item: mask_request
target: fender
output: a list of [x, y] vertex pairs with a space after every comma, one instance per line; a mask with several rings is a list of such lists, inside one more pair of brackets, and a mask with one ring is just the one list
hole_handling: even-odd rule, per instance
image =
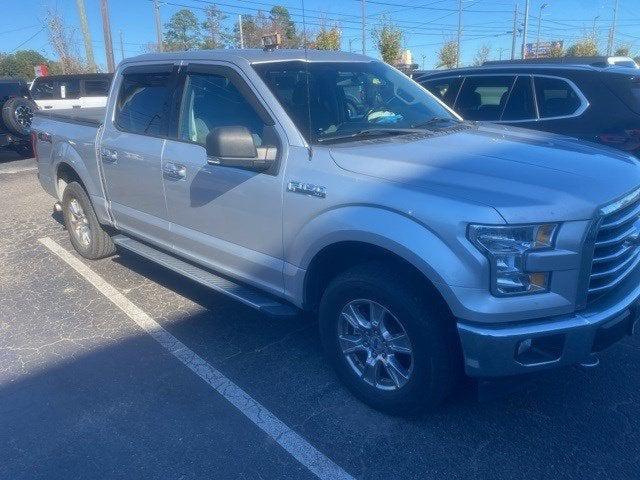
[[[55, 180], [55, 186], [57, 197], [61, 201], [63, 193], [60, 188], [61, 186], [57, 180], [59, 168], [64, 165], [73, 170], [81, 180], [87, 191], [99, 221], [104, 224], [113, 224], [107, 209], [107, 203], [100, 185], [96, 184], [95, 178], [99, 178], [99, 173], [97, 175], [92, 175], [82, 157], [75, 147], [67, 141], [57, 143], [54, 147], [52, 154], [52, 163], [53, 177]], [[96, 163], [96, 174], [97, 172], [97, 161]]]
[[[316, 217], [302, 228], [286, 247], [285, 288], [290, 298], [297, 300], [303, 298], [305, 273], [316, 255], [326, 247], [341, 242], [353, 241], [367, 243], [384, 249], [402, 258], [419, 270], [438, 290], [455, 313], [456, 307], [459, 303], [451, 287], [456, 286], [475, 286], [486, 279], [479, 279], [470, 273], [478, 271], [478, 264], [484, 262], [483, 258], [464, 248], [464, 254], [460, 254], [461, 247], [455, 251], [427, 226], [400, 212], [370, 205], [353, 205], [329, 210]], [[475, 268], [469, 268], [469, 262], [475, 263]]]

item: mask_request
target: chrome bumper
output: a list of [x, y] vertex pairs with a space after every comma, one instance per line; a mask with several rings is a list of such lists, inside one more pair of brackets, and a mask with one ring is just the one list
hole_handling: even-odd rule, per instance
[[485, 325], [471, 324], [459, 320], [457, 325], [463, 350], [466, 374], [475, 377], [495, 377], [521, 374], [578, 363], [588, 357], [590, 353], [601, 350], [630, 334], [640, 325], [640, 268], [621, 285], [604, 299], [596, 301], [585, 310], [575, 314], [550, 317], [518, 324]]

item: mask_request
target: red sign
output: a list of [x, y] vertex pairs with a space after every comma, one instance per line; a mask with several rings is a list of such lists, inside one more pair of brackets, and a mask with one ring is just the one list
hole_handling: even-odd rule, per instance
[[35, 76], [38, 77], [47, 76], [49, 73], [48, 66], [44, 64], [41, 64], [34, 67]]

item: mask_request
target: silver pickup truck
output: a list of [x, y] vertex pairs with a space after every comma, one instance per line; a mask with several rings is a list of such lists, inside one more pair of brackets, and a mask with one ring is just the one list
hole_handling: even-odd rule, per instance
[[269, 315], [288, 316], [304, 311], [317, 312], [324, 351], [342, 381], [362, 400], [386, 412], [406, 412], [431, 407], [445, 399], [462, 375], [497, 378], [582, 362], [596, 352], [632, 333], [637, 322], [640, 291], [640, 166], [637, 159], [616, 151], [549, 134], [466, 122], [405, 75], [380, 62], [364, 56], [333, 52], [225, 50], [142, 55], [122, 62], [114, 78], [106, 111], [82, 111], [66, 117], [45, 112], [34, 116], [33, 135], [42, 187], [60, 202], [73, 247], [85, 258], [96, 259], [113, 254], [117, 247], [132, 251]]

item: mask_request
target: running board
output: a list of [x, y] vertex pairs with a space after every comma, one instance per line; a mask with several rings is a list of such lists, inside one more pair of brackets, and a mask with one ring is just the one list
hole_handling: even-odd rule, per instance
[[208, 271], [125, 235], [117, 235], [111, 238], [116, 245], [173, 271], [213, 290], [233, 298], [248, 306], [274, 317], [293, 317], [299, 314], [299, 310], [291, 305], [280, 301], [262, 293], [256, 289], [238, 284], [232, 281], [214, 274]]

